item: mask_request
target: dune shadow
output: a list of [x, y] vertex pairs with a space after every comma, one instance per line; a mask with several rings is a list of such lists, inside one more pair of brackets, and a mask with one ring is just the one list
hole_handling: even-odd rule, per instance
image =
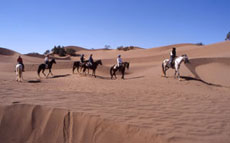
[[40, 83], [42, 81], [38, 79], [34, 79], [36, 80], [29, 80], [26, 82], [31, 83]]
[[70, 74], [66, 74], [62, 75], [55, 75], [51, 78], [58, 78], [70, 76]]
[[191, 80], [198, 81], [210, 86], [220, 87], [224, 87], [222, 85], [218, 84], [210, 83], [205, 81], [201, 79], [191, 77], [187, 76], [181, 76], [182, 79], [189, 81]]

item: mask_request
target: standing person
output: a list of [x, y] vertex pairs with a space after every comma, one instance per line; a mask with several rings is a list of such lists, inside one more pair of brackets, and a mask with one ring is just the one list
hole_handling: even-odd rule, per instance
[[173, 67], [173, 62], [176, 56], [176, 49], [177, 48], [173, 47], [171, 53], [170, 51], [170, 55], [169, 66], [172, 67]]
[[48, 67], [49, 59], [49, 55], [46, 55], [44, 61], [44, 62], [46, 66], [47, 67]]
[[17, 61], [17, 63], [22, 65], [22, 70], [24, 73], [24, 67], [23, 60], [19, 54]]
[[122, 64], [122, 60], [121, 55], [118, 55], [117, 59], [117, 63], [116, 68], [120, 68]]
[[94, 55], [90, 54], [89, 61], [89, 66], [92, 66], [94, 61], [92, 56]]

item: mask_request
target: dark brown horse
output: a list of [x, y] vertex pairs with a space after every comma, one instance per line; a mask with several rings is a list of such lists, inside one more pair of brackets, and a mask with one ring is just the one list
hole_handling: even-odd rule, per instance
[[110, 71], [111, 79], [113, 79], [113, 75], [116, 79], [117, 77], [116, 76], [116, 72], [119, 70], [121, 72], [122, 76], [121, 78], [124, 79], [125, 71], [126, 68], [129, 69], [129, 62], [123, 62], [121, 66], [119, 68], [115, 68], [116, 65], [113, 65], [110, 69]]
[[53, 63], [55, 63], [56, 65], [56, 63], [55, 59], [52, 59], [49, 63], [48, 61], [48, 65], [49, 73], [46, 75], [44, 72], [46, 68], [46, 64], [40, 64], [37, 71], [39, 77], [40, 77], [40, 73], [42, 69], [42, 71], [43, 75], [47, 77], [48, 77], [49, 74], [54, 75], [53, 74], [51, 71]]
[[97, 68], [98, 65], [102, 65], [102, 61], [100, 60], [98, 60], [94, 62], [93, 61], [92, 65], [87, 64], [89, 63], [81, 65], [83, 66], [83, 70], [84, 74], [87, 68], [88, 69], [88, 73], [89, 73], [89, 69], [93, 70], [92, 71], [92, 76], [94, 76], [96, 78], [95, 72]]
[[[73, 75], [76, 68], [77, 68], [78, 73], [79, 73], [84, 66], [88, 61], [84, 61], [82, 64], [80, 61], [75, 61], [73, 65], [72, 71]], [[79, 70], [80, 68], [80, 71]]]

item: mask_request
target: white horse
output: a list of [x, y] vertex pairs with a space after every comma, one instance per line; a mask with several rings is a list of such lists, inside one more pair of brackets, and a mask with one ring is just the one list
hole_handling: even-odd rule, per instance
[[180, 73], [179, 71], [180, 65], [183, 61], [186, 65], [186, 63], [189, 63], [188, 56], [186, 54], [178, 57], [177, 56], [174, 62], [174, 66], [172, 68], [169, 64], [169, 59], [165, 59], [162, 63], [162, 68], [163, 76], [166, 77], [166, 71], [170, 68], [176, 69], [175, 70], [174, 78], [175, 78], [177, 77], [180, 81]]
[[21, 81], [23, 80], [22, 75], [22, 68], [23, 68], [22, 64], [17, 64], [16, 67], [16, 81], [22, 82]]

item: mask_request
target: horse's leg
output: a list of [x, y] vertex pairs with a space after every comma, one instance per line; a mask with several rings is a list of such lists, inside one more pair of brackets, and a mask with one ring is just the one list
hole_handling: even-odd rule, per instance
[[22, 68], [21, 70], [20, 68], [19, 73], [20, 82], [22, 82]]
[[94, 77], [96, 78], [95, 70], [94, 68], [93, 73]]
[[114, 71], [114, 75], [115, 79], [117, 79], [116, 75], [116, 71]]
[[45, 69], [42, 69], [42, 72], [45, 77], [47, 75], [44, 73]]
[[16, 67], [16, 80], [17, 82], [19, 78], [18, 75], [19, 77], [18, 73], [18, 69]]
[[49, 70], [49, 72], [53, 77], [53, 74], [51, 70], [51, 67]]
[[178, 79], [181, 80], [180, 77], [180, 73], [178, 69]]
[[122, 72], [122, 79], [124, 79], [125, 69], [122, 69], [121, 74]]
[[76, 67], [74, 66], [73, 65], [72, 74], [74, 74], [74, 71]]

